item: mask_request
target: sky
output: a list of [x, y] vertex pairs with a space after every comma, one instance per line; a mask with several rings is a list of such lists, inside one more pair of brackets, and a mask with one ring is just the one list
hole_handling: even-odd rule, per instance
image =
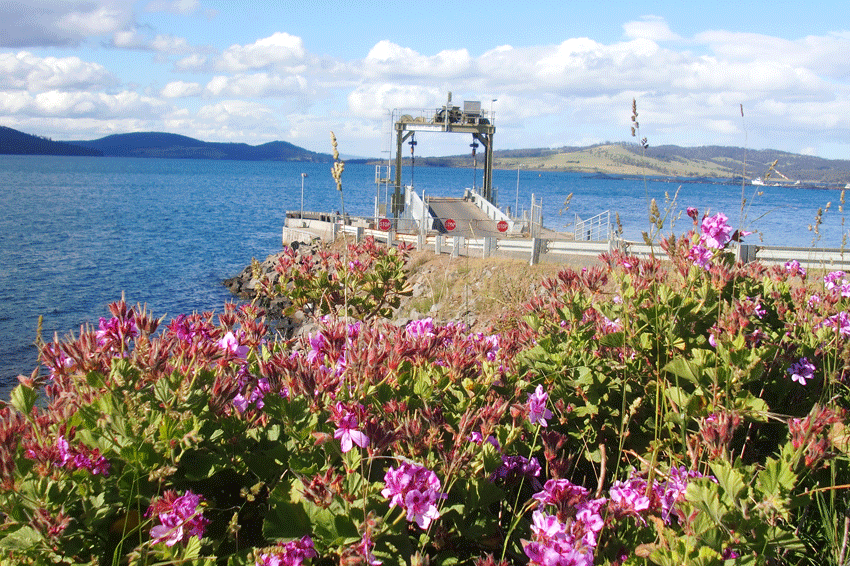
[[[845, 0], [827, 0], [816, 3], [773, 1], [574, 1], [403, 2], [165, 0], [0, 0], [0, 125], [62, 141], [95, 139], [118, 132], [163, 131], [211, 141], [259, 144], [280, 139], [316, 152], [331, 153], [329, 131], [335, 132], [342, 155], [390, 158], [392, 111], [431, 113], [446, 103], [450, 91], [454, 105], [476, 100], [495, 123], [494, 149], [553, 148], [611, 142], [636, 142], [645, 136], [649, 145], [718, 145], [781, 150], [833, 159], [850, 159], [850, 7]], [[469, 152], [469, 135], [417, 133], [417, 156], [454, 155]], [[636, 138], [631, 135], [633, 99], [638, 110]]]

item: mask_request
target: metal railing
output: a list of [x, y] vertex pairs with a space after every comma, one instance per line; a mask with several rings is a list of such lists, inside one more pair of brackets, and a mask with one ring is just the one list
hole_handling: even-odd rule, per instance
[[575, 215], [574, 234], [575, 241], [605, 241], [609, 239], [611, 234], [610, 213], [610, 209], [606, 211], [586, 220], [582, 220], [577, 214]]

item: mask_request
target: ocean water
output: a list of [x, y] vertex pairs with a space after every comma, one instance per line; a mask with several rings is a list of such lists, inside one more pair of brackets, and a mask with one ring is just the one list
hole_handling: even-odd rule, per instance
[[[43, 335], [49, 339], [55, 332], [61, 336], [108, 315], [107, 304], [124, 296], [129, 303], [145, 303], [155, 315], [167, 315], [166, 322], [181, 313], [219, 310], [231, 297], [220, 282], [239, 273], [254, 257], [261, 259], [279, 250], [285, 213], [302, 207], [302, 173], [306, 173], [303, 204], [305, 210], [334, 211], [343, 207], [330, 174], [330, 164], [27, 156], [0, 156], [0, 393], [4, 398], [19, 373], [29, 374], [35, 366], [37, 352], [33, 345], [39, 315], [43, 316]], [[648, 228], [648, 202], [652, 197], [665, 209], [665, 195], [676, 200], [669, 208], [673, 217], [689, 206], [728, 214], [731, 224], [760, 232], [749, 239], [771, 245], [813, 246], [814, 234], [806, 229], [820, 208], [832, 201], [832, 208], [824, 217], [816, 247], [840, 247], [845, 228], [838, 210], [839, 191], [747, 186], [745, 213], [741, 215], [742, 190], [740, 186], [601, 179], [577, 173], [494, 171], [494, 182], [500, 205], [527, 210], [533, 196], [542, 201], [545, 227], [568, 232], [577, 214], [584, 219], [607, 210], [618, 213], [627, 239], [641, 240], [640, 232]], [[430, 195], [460, 196], [464, 187], [481, 184], [481, 170], [418, 167], [404, 170], [403, 180]], [[344, 209], [351, 215], [372, 215], [376, 194], [374, 166], [347, 165], [343, 178]], [[690, 220], [684, 216], [673, 229], [687, 230]], [[571, 192], [573, 196], [565, 211], [564, 201]]]

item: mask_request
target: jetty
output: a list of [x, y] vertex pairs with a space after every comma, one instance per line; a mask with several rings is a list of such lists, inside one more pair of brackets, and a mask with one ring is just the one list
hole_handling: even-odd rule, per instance
[[[287, 211], [282, 237], [284, 246], [294, 242], [310, 243], [316, 239], [331, 241], [343, 235], [351, 235], [357, 240], [369, 236], [390, 246], [404, 241], [420, 250], [431, 249], [437, 254], [446, 253], [456, 256], [474, 255], [485, 258], [497, 255], [528, 260], [532, 266], [540, 262], [563, 262], [578, 256], [595, 257], [602, 253], [618, 251], [639, 257], [666, 257], [659, 244], [623, 240], [613, 227], [610, 210], [585, 219], [575, 216], [572, 232], [559, 232], [544, 228], [542, 220], [542, 202], [532, 194], [530, 208], [522, 212], [500, 208], [492, 187], [493, 143], [496, 130], [494, 113], [482, 110], [481, 101], [464, 101], [462, 106], [453, 105], [450, 91], [446, 103], [438, 109], [397, 109], [393, 111], [392, 120], [395, 142], [395, 157], [385, 165], [376, 165], [374, 211], [372, 217], [353, 217], [321, 212]], [[471, 136], [472, 166], [477, 169], [477, 148], [482, 147], [482, 185], [464, 188], [461, 197], [432, 196], [415, 188], [416, 132], [459, 134]], [[737, 258], [745, 262], [758, 261], [772, 266], [794, 260], [809, 268], [850, 269], [850, 250], [838, 249], [784, 247], [733, 243]], [[403, 152], [405, 144], [409, 147], [410, 184], [402, 183], [404, 163]]]

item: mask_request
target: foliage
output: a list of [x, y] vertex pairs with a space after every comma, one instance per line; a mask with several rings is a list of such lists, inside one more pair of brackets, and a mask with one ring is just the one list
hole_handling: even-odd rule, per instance
[[559, 272], [517, 313], [505, 313], [506, 325], [487, 334], [469, 333], [461, 324], [435, 325], [428, 318], [399, 328], [383, 319], [404, 287], [404, 251], [390, 252], [369, 242], [348, 249], [348, 261], [327, 251], [316, 262], [282, 261], [279, 281], [265, 285], [316, 307], [318, 331], [287, 341], [271, 338], [259, 308], [227, 304], [223, 313], [180, 316], [166, 325], [146, 312], [119, 302], [111, 305], [112, 319], [42, 347], [42, 372], [23, 379], [0, 412], [0, 512], [0, 564], [42, 564], [500, 564], [841, 564], [845, 490], [848, 484], [847, 389], [850, 282], [837, 272], [815, 282], [796, 264], [774, 269], [736, 263], [727, 247], [732, 237], [717, 216], [699, 221], [694, 210], [694, 230], [685, 238], [663, 240], [669, 262], [609, 254], [600, 268]]

